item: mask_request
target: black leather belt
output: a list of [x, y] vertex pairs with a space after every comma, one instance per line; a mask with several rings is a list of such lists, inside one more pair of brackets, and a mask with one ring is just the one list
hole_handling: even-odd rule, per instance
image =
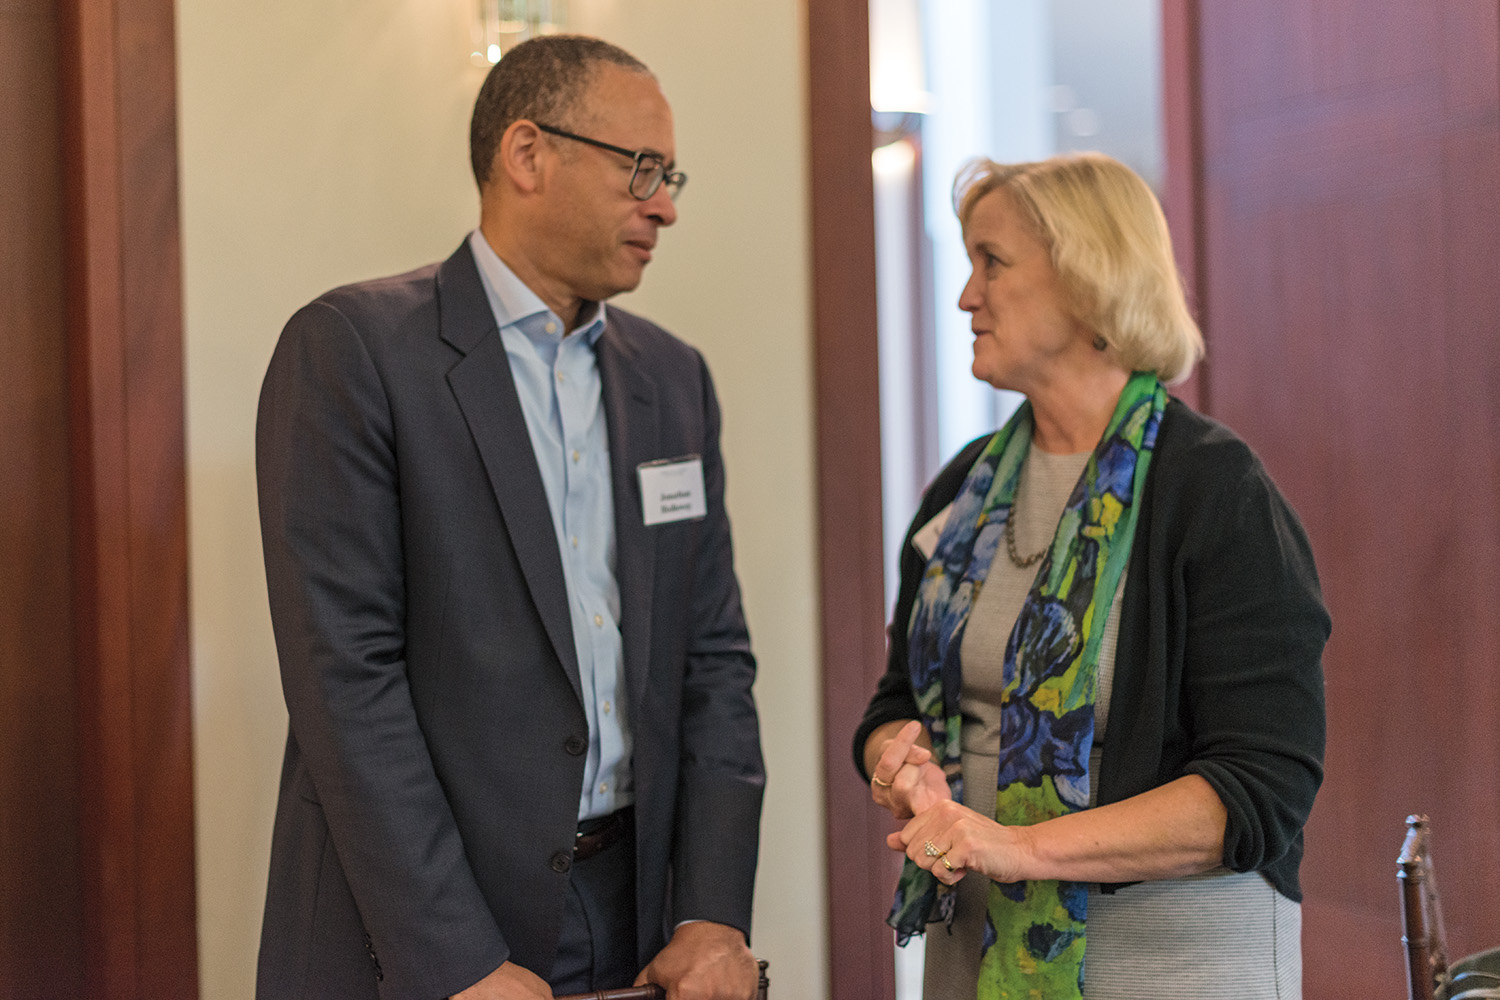
[[633, 807], [627, 807], [607, 816], [583, 821], [579, 825], [574, 844], [573, 857], [576, 862], [584, 861], [602, 852], [622, 839], [629, 830], [633, 821]]

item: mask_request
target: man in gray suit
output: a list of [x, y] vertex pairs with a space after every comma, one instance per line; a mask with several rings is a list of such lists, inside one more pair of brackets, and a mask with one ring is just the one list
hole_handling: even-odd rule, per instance
[[685, 178], [675, 170], [672, 114], [653, 76], [629, 54], [596, 39], [551, 35], [509, 51], [484, 83], [475, 108], [470, 148], [481, 195], [481, 226], [441, 265], [331, 291], [299, 311], [283, 331], [263, 385], [256, 438], [260, 509], [271, 608], [290, 723], [273, 843], [257, 992], [269, 998], [541, 998], [650, 980], [676, 1000], [747, 1000], [757, 979], [747, 942], [764, 778], [752, 689], [754, 666], [732, 566], [716, 397], [701, 355], [661, 329], [604, 301], [637, 285]]

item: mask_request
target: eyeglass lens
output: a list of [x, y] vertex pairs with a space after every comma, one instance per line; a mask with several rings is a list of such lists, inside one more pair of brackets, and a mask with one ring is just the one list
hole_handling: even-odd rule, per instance
[[632, 196], [642, 201], [650, 199], [659, 187], [664, 175], [664, 167], [660, 160], [647, 156], [641, 156], [637, 160], [631, 180], [630, 189]]
[[631, 195], [639, 200], [649, 200], [665, 180], [668, 185], [669, 197], [675, 199], [681, 187], [682, 179], [680, 174], [668, 174], [662, 160], [653, 156], [641, 156], [638, 160], [631, 180], [630, 189]]

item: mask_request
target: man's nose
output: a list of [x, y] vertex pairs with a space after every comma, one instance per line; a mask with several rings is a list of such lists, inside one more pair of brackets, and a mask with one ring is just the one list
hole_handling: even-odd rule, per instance
[[661, 183], [654, 194], [642, 204], [648, 216], [657, 220], [658, 224], [662, 226], [670, 226], [677, 220], [677, 211], [671, 197], [669, 188], [666, 183]]

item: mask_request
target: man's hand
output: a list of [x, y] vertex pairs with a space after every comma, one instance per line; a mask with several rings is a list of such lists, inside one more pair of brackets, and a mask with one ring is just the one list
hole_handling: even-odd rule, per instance
[[479, 982], [453, 996], [450, 1000], [553, 1000], [553, 993], [546, 982], [525, 968], [507, 961]]
[[652, 982], [666, 988], [668, 1000], [754, 1000], [758, 985], [758, 967], [741, 931], [726, 925], [705, 921], [696, 921], [679, 925], [668, 944], [637, 977], [634, 986]]

